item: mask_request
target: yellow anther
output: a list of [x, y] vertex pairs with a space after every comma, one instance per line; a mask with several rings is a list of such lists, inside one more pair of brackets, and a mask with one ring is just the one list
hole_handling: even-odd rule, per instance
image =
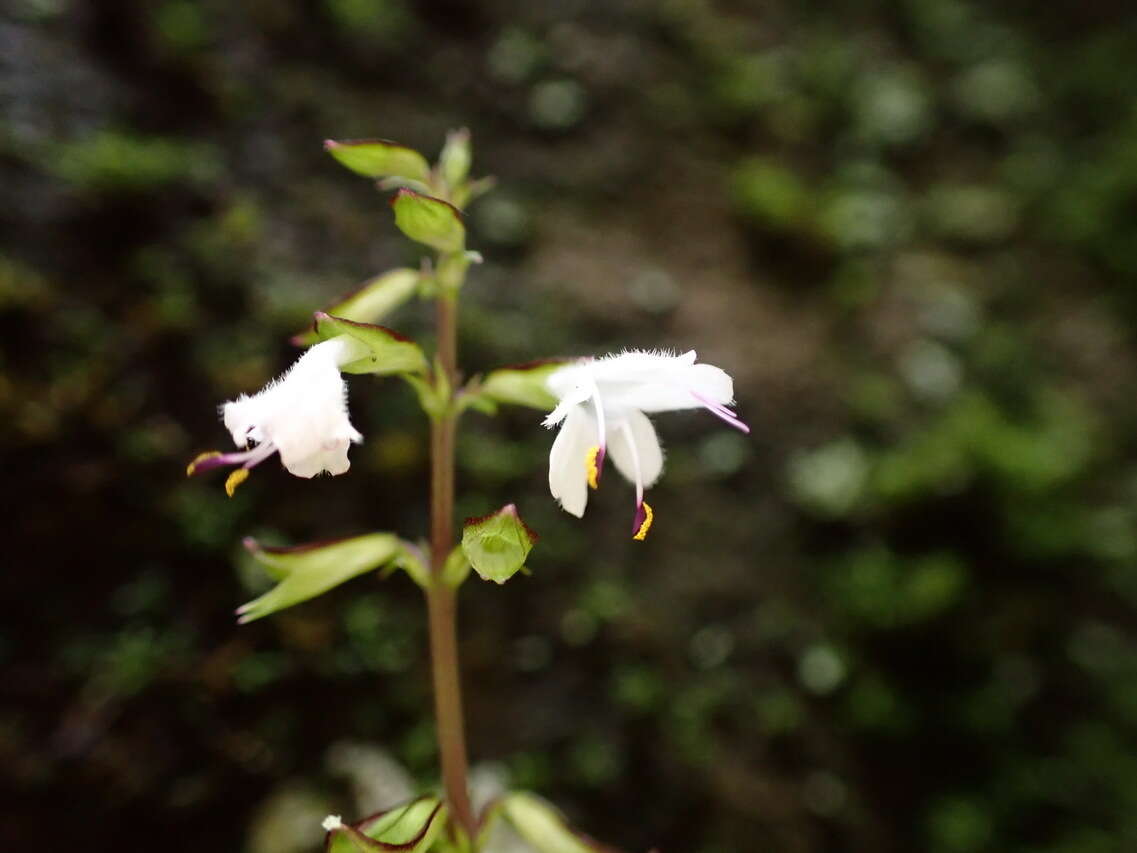
[[633, 537], [636, 540], [643, 541], [651, 527], [653, 520], [653, 511], [649, 504], [643, 502], [642, 506], [644, 513], [644, 519]]
[[214, 458], [223, 455], [218, 451], [208, 451], [200, 454], [191, 461], [188, 465], [186, 471], [187, 476], [192, 476], [194, 473], [197, 466], [206, 459]]
[[[230, 499], [234, 495], [236, 488], [249, 478], [249, 473], [248, 469], [242, 468], [237, 468], [230, 473], [225, 483], [225, 490]], [[650, 512], [649, 514], [649, 522], [650, 520]]]
[[586, 462], [587, 482], [592, 489], [598, 489], [599, 469], [597, 463], [600, 447], [597, 445], [591, 447], [586, 454]]

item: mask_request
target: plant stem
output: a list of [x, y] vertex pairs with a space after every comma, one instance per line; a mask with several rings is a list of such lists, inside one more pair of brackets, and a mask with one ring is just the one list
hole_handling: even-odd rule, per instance
[[[475, 836], [476, 822], [469, 799], [467, 781], [468, 763], [465, 740], [456, 627], [457, 615], [456, 590], [442, 580], [443, 567], [454, 543], [453, 521], [454, 503], [454, 448], [456, 417], [447, 406], [446, 412], [431, 421], [431, 522], [432, 582], [427, 595], [436, 723], [445, 795], [453, 816], [471, 839]], [[457, 381], [456, 358], [457, 305], [455, 295], [444, 292], [437, 299], [438, 366], [445, 374], [451, 397]]]

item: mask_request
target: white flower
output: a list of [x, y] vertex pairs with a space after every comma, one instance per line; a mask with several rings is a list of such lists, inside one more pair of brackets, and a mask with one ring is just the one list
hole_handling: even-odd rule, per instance
[[351, 467], [347, 455], [349, 444], [362, 442], [362, 436], [350, 423], [347, 409], [346, 386], [338, 367], [359, 357], [358, 346], [344, 335], [312, 346], [279, 378], [254, 395], [243, 395], [221, 407], [222, 418], [236, 445], [246, 449], [231, 453], [203, 453], [188, 466], [187, 473], [193, 474], [223, 466], [238, 465], [225, 483], [229, 496], [247, 477], [250, 469], [277, 452], [286, 470], [297, 476], [310, 478], [324, 471], [337, 476]]
[[545, 382], [559, 403], [543, 422], [546, 427], [562, 425], [550, 451], [549, 481], [551, 493], [569, 513], [581, 518], [587, 505], [588, 487], [597, 488], [605, 459], [609, 451], [618, 471], [636, 487], [636, 511], [632, 536], [642, 540], [650, 527], [654, 513], [643, 499], [644, 489], [651, 486], [662, 473], [663, 452], [653, 426], [645, 413], [697, 408], [705, 408], [740, 431], [750, 431], [728, 406], [733, 400], [733, 381], [726, 372], [710, 364], [697, 364], [694, 350], [678, 356], [663, 352], [631, 351], [620, 354], [583, 360], [554, 371]]

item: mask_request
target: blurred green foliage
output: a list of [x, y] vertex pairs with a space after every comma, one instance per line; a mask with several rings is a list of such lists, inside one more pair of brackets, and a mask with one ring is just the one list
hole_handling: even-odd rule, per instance
[[[669, 468], [653, 495], [657, 527], [644, 545], [626, 540], [627, 487], [609, 479], [582, 523], [555, 508], [543, 483], [549, 436], [526, 409], [462, 422], [459, 515], [480, 516], [512, 501], [542, 539], [526, 560], [533, 576], [463, 589], [463, 639], [471, 749], [513, 784], [548, 795], [588, 832], [630, 850], [1101, 853], [1137, 848], [1137, 381], [1137, 218], [1137, 20], [1127, 5], [909, 0], [815, 3], [685, 0], [556, 4], [338, 0], [297, 4], [18, 0], [0, 12], [0, 167], [7, 197], [0, 221], [0, 428], [9, 498], [0, 644], [0, 781], [10, 818], [0, 823], [0, 848], [23, 849], [52, 829], [52, 846], [118, 851], [126, 837], [161, 838], [164, 850], [313, 850], [323, 813], [363, 814], [389, 804], [398, 761], [424, 786], [436, 771], [422, 605], [411, 583], [360, 580], [323, 598], [238, 630], [231, 609], [266, 588], [238, 547], [243, 534], [281, 544], [388, 529], [425, 534], [424, 429], [412, 392], [388, 379], [351, 378], [353, 420], [366, 434], [348, 477], [300, 482], [264, 465], [230, 502], [217, 482], [182, 479], [186, 460], [225, 439], [215, 406], [274, 377], [294, 355], [285, 341], [355, 285], [393, 266], [417, 266], [420, 251], [397, 233], [384, 199], [321, 152], [323, 138], [392, 137], [434, 156], [449, 127], [472, 127], [476, 172], [497, 174], [500, 187], [468, 212], [469, 244], [487, 257], [468, 283], [461, 349], [469, 373], [536, 358], [641, 346], [691, 347], [732, 372], [749, 439], [695, 415], [660, 419]], [[346, 738], [387, 751], [353, 782], [335, 762]], [[425, 339], [429, 312], [411, 304], [385, 322]]]

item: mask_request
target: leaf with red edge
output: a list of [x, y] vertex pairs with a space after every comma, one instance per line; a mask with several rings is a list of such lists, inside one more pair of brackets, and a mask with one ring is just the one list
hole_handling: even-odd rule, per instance
[[315, 315], [314, 330], [317, 339], [322, 341], [342, 335], [348, 335], [366, 348], [366, 355], [341, 366], [341, 371], [353, 374], [369, 373], [382, 375], [405, 374], [424, 374], [428, 368], [428, 363], [422, 351], [413, 341], [394, 331], [381, 326], [353, 321], [318, 312]]
[[465, 228], [460, 211], [448, 202], [404, 188], [397, 192], [391, 203], [395, 213], [396, 226], [408, 237], [443, 252], [459, 252], [465, 247]]
[[399, 177], [424, 183], [429, 179], [430, 167], [425, 157], [415, 150], [392, 141], [380, 139], [362, 139], [358, 140], [325, 140], [324, 149], [343, 165], [358, 174], [372, 178]]
[[325, 853], [366, 853], [398, 850], [402, 853], [422, 853], [432, 845], [446, 823], [447, 809], [437, 797], [424, 796], [397, 807], [371, 816], [353, 825], [341, 825], [330, 830], [326, 838]]
[[[377, 323], [412, 297], [420, 285], [422, 275], [419, 270], [407, 268], [397, 268], [369, 279], [349, 294], [336, 301], [322, 313], [342, 319], [356, 322]], [[319, 341], [314, 329], [310, 328], [292, 337], [292, 343], [298, 346], [309, 346]]]

